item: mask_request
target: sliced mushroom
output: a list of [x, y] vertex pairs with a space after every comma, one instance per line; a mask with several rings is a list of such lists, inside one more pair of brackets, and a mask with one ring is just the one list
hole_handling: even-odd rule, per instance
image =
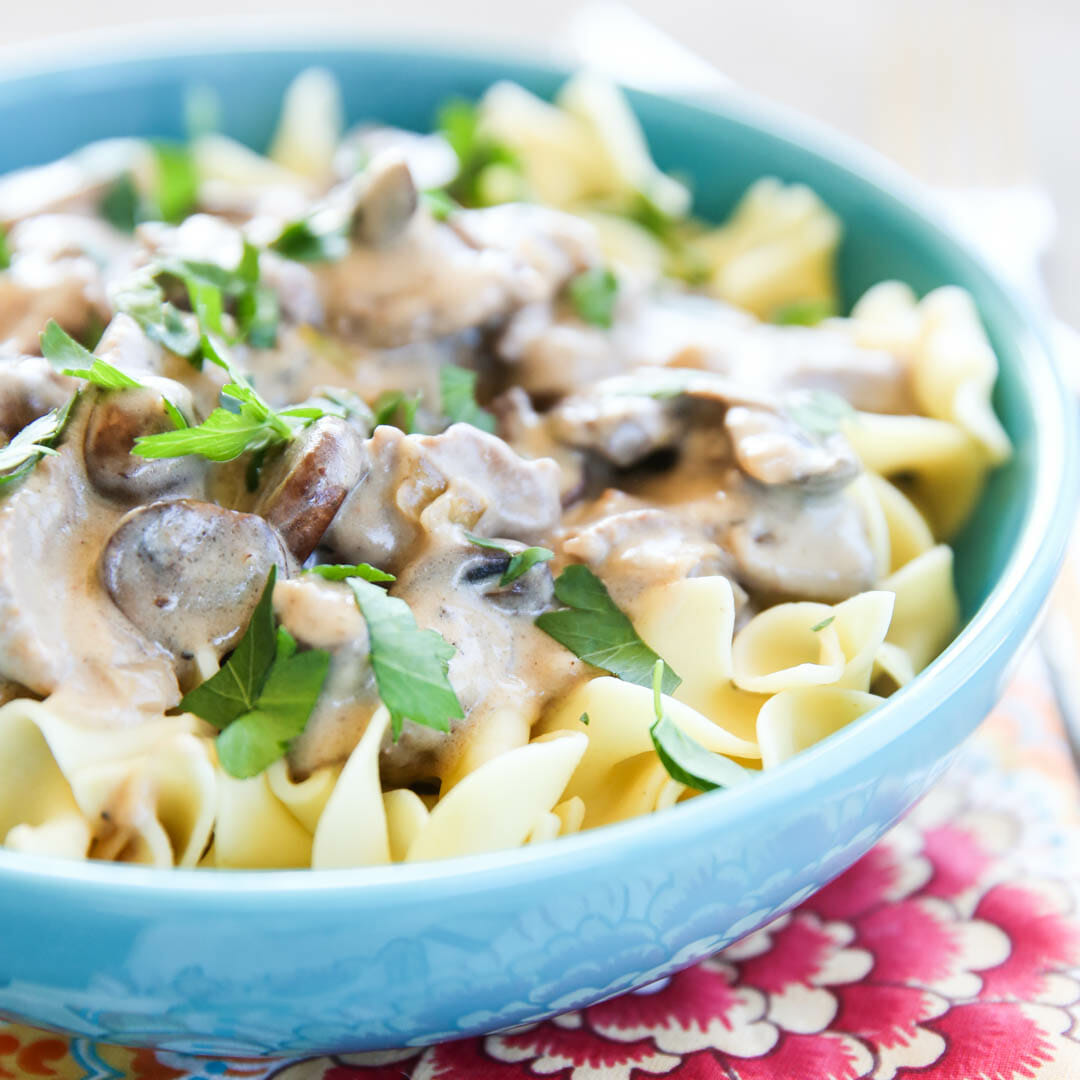
[[188, 494], [197, 494], [206, 475], [206, 462], [191, 454], [172, 458], [151, 459], [132, 454], [135, 438], [172, 430], [174, 425], [165, 409], [165, 394], [176, 407], [190, 414], [190, 393], [184, 386], [167, 380], [144, 377], [144, 381], [155, 385], [98, 393], [86, 426], [83, 448], [87, 477], [96, 490], [102, 494], [125, 502], [148, 501], [182, 489]]
[[[876, 560], [868, 539], [866, 525], [858, 506], [841, 492], [823, 495], [806, 494], [796, 487], [759, 488], [743, 501], [748, 510], [727, 531], [724, 542], [734, 558], [737, 578], [756, 595], [780, 599], [804, 599], [834, 602], [872, 588], [877, 574]], [[729, 483], [735, 492], [739, 485]]]
[[68, 435], [59, 445], [57, 454], [44, 457], [23, 481], [0, 498], [0, 678], [22, 683], [37, 695], [50, 696], [50, 707], [76, 718], [81, 725], [108, 728], [138, 723], [175, 705], [179, 695], [171, 657], [143, 634], [116, 608], [88, 564], [104, 546], [120, 513], [87, 489], [79, 451], [88, 402], [81, 401], [72, 409]]
[[279, 535], [263, 518], [188, 499], [157, 502], [134, 510], [123, 517], [106, 545], [102, 558], [102, 580], [113, 601], [134, 625], [174, 655], [182, 680], [193, 672], [196, 664], [219, 659], [234, 646], [249, 622], [272, 565], [286, 571], [290, 562]]
[[780, 412], [736, 405], [725, 412], [724, 421], [738, 466], [748, 476], [764, 485], [798, 485], [818, 493], [839, 489], [855, 478], [860, 469], [859, 461], [847, 439], [839, 431], [816, 438]]
[[472, 550], [465, 552], [456, 582], [458, 588], [473, 588], [489, 603], [507, 615], [538, 615], [548, 607], [554, 596], [553, 580], [548, 563], [538, 563], [506, 585], [500, 583], [514, 555], [525, 549], [526, 545], [513, 541], [500, 541], [509, 554], [472, 545]]
[[357, 241], [377, 247], [384, 247], [392, 243], [402, 234], [419, 205], [418, 193], [409, 168], [403, 157], [394, 154], [378, 157], [358, 178], [360, 188], [352, 221], [352, 235]]
[[344, 420], [330, 416], [316, 421], [292, 442], [280, 459], [263, 474], [263, 492], [256, 505], [256, 511], [279, 530], [287, 546], [298, 561], [303, 562], [318, 545], [349, 491], [360, 481], [367, 467], [362, 436]]

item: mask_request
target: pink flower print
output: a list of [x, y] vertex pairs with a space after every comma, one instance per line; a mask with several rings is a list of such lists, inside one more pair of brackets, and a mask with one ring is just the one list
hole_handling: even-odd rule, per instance
[[974, 997], [981, 988], [981, 981], [975, 971], [996, 966], [1006, 959], [1009, 949], [1008, 939], [996, 926], [979, 920], [962, 921], [950, 905], [933, 897], [916, 897], [870, 915], [858, 922], [859, 943], [875, 956], [871, 981], [875, 983], [903, 983], [922, 987], [953, 998]]
[[1044, 883], [1001, 884], [989, 891], [978, 904], [976, 915], [1000, 928], [1010, 939], [1010, 953], [999, 965], [982, 973], [983, 985], [980, 997], [987, 999], [1008, 999], [1069, 1006], [1080, 1000], [1080, 984], [1064, 970], [1080, 962], [1080, 932], [1074, 919], [1067, 917], [1072, 905], [1067, 893], [1059, 884]]
[[590, 1026], [598, 1034], [612, 1040], [629, 1041], [651, 1038], [657, 1048], [667, 1053], [680, 1054], [710, 1048], [741, 1056], [763, 1054], [776, 1042], [776, 1028], [764, 1020], [766, 998], [755, 987], [732, 987], [733, 969], [713, 958], [673, 977], [669, 985], [658, 993], [647, 995], [630, 995], [591, 1007], [584, 1013]]
[[583, 1023], [582, 1013], [570, 1013], [526, 1030], [511, 1034], [487, 1036], [483, 1046], [489, 1056], [500, 1062], [525, 1064], [533, 1076], [559, 1075], [567, 1080], [592, 1080], [601, 1072], [605, 1080], [631, 1080], [645, 1074], [661, 1074], [670, 1072], [680, 1064], [679, 1057], [660, 1051], [652, 1040], [616, 1041], [600, 1038]]
[[[1039, 1067], [1053, 1061], [1059, 1068], [1063, 1063], [1059, 1054], [1055, 1061], [1054, 1044], [1048, 1036], [1064, 1031], [1063, 1011], [1040, 1006], [1026, 1006], [1006, 1003], [980, 1004], [956, 1006], [931, 1023], [932, 1028], [942, 1036], [947, 1046], [947, 1051], [937, 1068], [926, 1075], [926, 1080], [1018, 1080], [1037, 1077]], [[1078, 1076], [1080, 1072], [1066, 1067], [1052, 1075], [1062, 1078]], [[1074, 1046], [1070, 1055], [1075, 1067], [1080, 1071], [1080, 1046]]]

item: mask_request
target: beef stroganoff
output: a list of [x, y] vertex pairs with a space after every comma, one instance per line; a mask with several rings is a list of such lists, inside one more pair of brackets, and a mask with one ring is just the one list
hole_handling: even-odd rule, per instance
[[552, 105], [511, 84], [495, 84], [478, 103], [448, 102], [432, 135], [368, 125], [345, 131], [336, 84], [313, 70], [290, 86], [268, 157], [207, 129], [181, 144], [114, 139], [0, 180], [0, 838], [13, 851], [185, 867], [341, 867], [433, 859], [535, 843], [662, 809], [707, 790], [739, 787], [867, 713], [944, 649], [959, 623], [949, 540], [970, 515], [987, 473], [1011, 451], [989, 402], [998, 366], [969, 295], [947, 287], [920, 298], [895, 281], [876, 285], [841, 318], [832, 271], [842, 225], [810, 189], [766, 178], [753, 185], [720, 227], [693, 219], [687, 187], [658, 169], [620, 92], [587, 74], [570, 80]]

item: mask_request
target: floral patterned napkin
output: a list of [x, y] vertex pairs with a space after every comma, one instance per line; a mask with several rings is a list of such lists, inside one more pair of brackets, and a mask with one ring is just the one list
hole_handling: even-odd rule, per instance
[[1080, 790], [1045, 662], [1035, 651], [1026, 660], [1003, 702], [962, 750], [946, 776], [910, 815], [853, 868], [790, 914], [714, 957], [657, 985], [541, 1024], [427, 1049], [268, 1063], [193, 1059], [170, 1053], [107, 1047], [0, 1022], [0, 1078], [191, 1080], [243, 1077], [291, 1080], [638, 1080], [661, 1076], [689, 1080], [1065, 1080], [1080, 1075]]

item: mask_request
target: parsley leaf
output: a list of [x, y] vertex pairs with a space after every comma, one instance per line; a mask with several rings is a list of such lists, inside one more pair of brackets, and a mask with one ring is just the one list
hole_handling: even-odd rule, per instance
[[392, 582], [396, 580], [395, 576], [378, 569], [365, 562], [353, 565], [339, 564], [323, 564], [310, 567], [303, 573], [312, 573], [330, 581], [340, 581], [355, 577], [370, 582]]
[[812, 632], [819, 632], [825, 629], [835, 621], [836, 615], [830, 615], [810, 628]]
[[[275, 291], [260, 284], [259, 251], [245, 238], [240, 260], [235, 268], [229, 269], [214, 263], [183, 259], [165, 259], [156, 264], [153, 271], [154, 278], [173, 277], [182, 283], [188, 294], [190, 304], [203, 334], [214, 334], [233, 343], [245, 340], [254, 347], [265, 348], [272, 347], [276, 341], [279, 316], [278, 300]], [[235, 312], [237, 333], [231, 337], [224, 332], [223, 316], [226, 309]]]
[[510, 558], [499, 583], [500, 587], [504, 587], [519, 578], [534, 566], [554, 558], [554, 552], [544, 547], [534, 546], [512, 554], [506, 546], [497, 541], [476, 536], [466, 531], [465, 536], [474, 545], [506, 554]]
[[16, 434], [10, 442], [0, 448], [0, 493], [26, 476], [43, 456], [55, 454], [54, 446], [64, 429], [72, 406], [78, 395], [74, 395], [63, 408], [54, 409], [33, 421]]
[[155, 184], [151, 199], [156, 214], [165, 222], [177, 223], [185, 219], [194, 209], [197, 201], [199, 180], [194, 158], [190, 149], [186, 144], [157, 140], [152, 145], [156, 169]]
[[411, 610], [403, 600], [391, 596], [378, 586], [352, 576], [347, 580], [367, 625], [370, 643], [370, 661], [376, 680], [380, 699], [390, 712], [393, 736], [398, 738], [405, 719], [445, 732], [450, 730], [450, 719], [464, 717], [464, 712], [447, 677], [449, 662], [456, 650], [434, 630], [418, 628]]
[[650, 735], [655, 749], [665, 769], [674, 780], [696, 790], [703, 791], [737, 786], [752, 779], [750, 772], [724, 756], [710, 751], [686, 733], [668, 717], [663, 708], [661, 696], [663, 679], [666, 673], [663, 660], [657, 660], [653, 673], [654, 709], [656, 718], [650, 729]]
[[[628, 681], [646, 686], [650, 685], [653, 668], [659, 657], [639, 636], [627, 616], [615, 605], [602, 581], [588, 568], [582, 565], [570, 565], [555, 580], [555, 596], [566, 608], [541, 614], [536, 620], [536, 625], [584, 661]], [[670, 667], [664, 667], [664, 691], [671, 694], [682, 681]]]
[[111, 299], [114, 309], [133, 318], [149, 338], [180, 357], [195, 358], [199, 355], [201, 335], [194, 319], [179, 311], [173, 304], [166, 302], [162, 288], [153, 280], [153, 270], [141, 272], [118, 285], [112, 292]]
[[277, 566], [270, 569], [266, 585], [245, 632], [228, 659], [216, 673], [185, 696], [180, 703], [180, 709], [194, 713], [220, 729], [254, 708], [276, 654], [276, 638], [272, 602], [272, 596], [277, 574]]
[[464, 422], [493, 435], [496, 426], [494, 416], [476, 403], [475, 391], [478, 376], [476, 372], [451, 364], [443, 364], [439, 371], [442, 412], [451, 423]]
[[[94, 386], [107, 390], [118, 390], [143, 387], [142, 383], [113, 365], [94, 355], [64, 331], [54, 320], [50, 319], [39, 339], [43, 356], [64, 375], [84, 379]], [[187, 421], [179, 409], [163, 394], [162, 399], [165, 411], [177, 429], [188, 427]], [[61, 365], [90, 362], [90, 367], [69, 367]]]
[[273, 348], [277, 339], [277, 329], [280, 317], [280, 309], [277, 295], [272, 289], [257, 285], [238, 296], [236, 300], [236, 314], [239, 340], [245, 340], [252, 346], [258, 348]]
[[388, 390], [381, 392], [374, 404], [373, 411], [372, 426], [389, 425], [396, 426], [408, 434], [416, 431], [416, 414], [423, 394], [419, 392], [411, 396], [400, 390]]
[[180, 708], [200, 716], [221, 731], [217, 741], [218, 758], [227, 773], [241, 779], [255, 776], [286, 753], [292, 740], [302, 732], [317, 701], [329, 669], [330, 653], [317, 649], [297, 652], [295, 639], [283, 628], [275, 629], [272, 601], [277, 569], [272, 567], [262, 594], [242, 639], [220, 670], [181, 699]]
[[348, 251], [347, 229], [345, 225], [337, 225], [331, 228], [321, 228], [317, 214], [306, 218], [287, 223], [277, 237], [269, 245], [270, 249], [287, 258], [303, 262], [332, 261], [342, 258]]
[[140, 196], [133, 177], [130, 173], [125, 172], [111, 183], [104, 193], [98, 207], [101, 216], [120, 231], [132, 233], [140, 219]]
[[42, 354], [55, 368], [63, 373], [63, 368], [83, 364], [92, 364], [95, 358], [92, 353], [64, 331], [55, 320], [50, 318], [39, 337]]
[[[84, 379], [96, 386], [107, 390], [134, 388], [142, 386], [138, 381], [109, 363], [95, 356], [64, 331], [55, 320], [50, 319], [39, 337], [42, 355], [64, 375]], [[89, 367], [68, 366], [88, 363]]]
[[248, 405], [241, 405], [237, 413], [225, 408], [215, 409], [201, 425], [136, 438], [132, 453], [143, 458], [168, 458], [189, 455], [197, 455], [216, 462], [231, 461], [248, 451], [258, 451], [284, 440], [274, 425]]
[[215, 346], [209, 337], [202, 338], [202, 351], [207, 357], [227, 371], [233, 380], [221, 389], [221, 406], [213, 411], [202, 424], [173, 431], [137, 437], [131, 453], [146, 458], [164, 458], [195, 454], [217, 462], [230, 461], [248, 451], [259, 453], [276, 444], [289, 442], [298, 430], [324, 414], [319, 408], [299, 408], [277, 412], [260, 396], [233, 364], [227, 353]]
[[818, 298], [791, 302], [781, 307], [774, 312], [771, 319], [773, 323], [781, 325], [794, 325], [810, 327], [815, 326], [836, 314], [835, 307], [830, 299]]
[[316, 648], [297, 653], [295, 640], [282, 628], [278, 633], [278, 649], [255, 708], [229, 724], [217, 739], [218, 756], [224, 770], [236, 778], [244, 779], [256, 776], [288, 752], [291, 742], [302, 733], [315, 706], [329, 670], [330, 653]]
[[582, 272], [571, 279], [567, 287], [568, 296], [579, 317], [588, 324], [602, 328], [612, 327], [618, 285], [618, 281], [612, 269], [596, 267]]
[[792, 420], [809, 433], [819, 438], [824, 438], [841, 430], [844, 422], [855, 417], [856, 413], [850, 403], [838, 395], [824, 390], [805, 390], [792, 393], [785, 403], [785, 411]]
[[324, 414], [335, 415], [352, 422], [353, 426], [363, 426], [369, 434], [374, 422], [372, 410], [360, 396], [353, 391], [334, 387], [320, 387], [314, 392], [314, 396], [311, 400], [322, 408]]
[[63, 370], [62, 374], [73, 377], [81, 378], [100, 388], [110, 390], [140, 387], [142, 384], [111, 364], [94, 356], [91, 367], [87, 369], [68, 368]]
[[446, 222], [454, 212], [461, 209], [459, 205], [444, 189], [434, 188], [422, 192], [422, 198], [433, 218], [440, 222]]
[[521, 164], [514, 150], [480, 130], [478, 107], [465, 99], [457, 98], [449, 101], [438, 111], [437, 127], [456, 154], [459, 164], [458, 174], [446, 189], [450, 196], [464, 206], [483, 206], [491, 204], [491, 185], [485, 182], [497, 172], [508, 173], [515, 181], [509, 188], [520, 188]]

